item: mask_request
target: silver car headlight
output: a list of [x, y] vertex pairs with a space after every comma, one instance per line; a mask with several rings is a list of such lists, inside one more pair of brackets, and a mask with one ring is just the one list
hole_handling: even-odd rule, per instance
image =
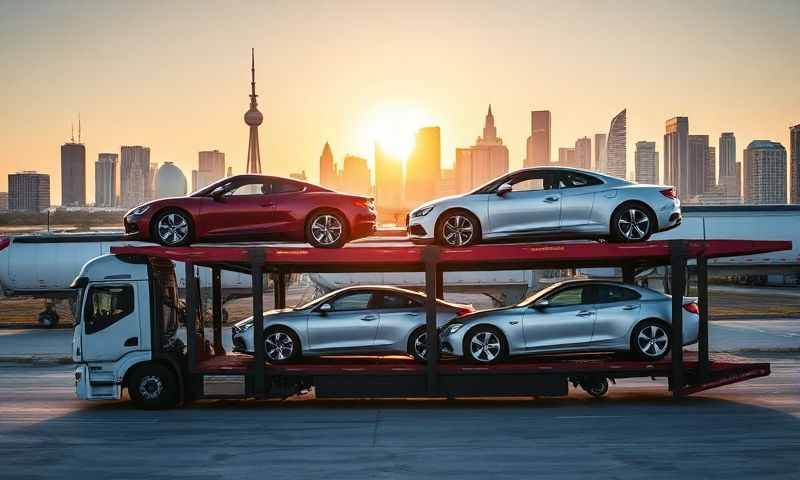
[[433, 210], [434, 206], [428, 206], [430, 207], [425, 207], [412, 212], [411, 216], [412, 218], [416, 218], [425, 216], [431, 212]]
[[130, 214], [131, 215], [141, 215], [145, 213], [150, 209], [150, 205], [143, 205], [132, 210]]
[[463, 324], [459, 323], [455, 323], [448, 326], [446, 330], [446, 335], [450, 335], [455, 333], [463, 327]]

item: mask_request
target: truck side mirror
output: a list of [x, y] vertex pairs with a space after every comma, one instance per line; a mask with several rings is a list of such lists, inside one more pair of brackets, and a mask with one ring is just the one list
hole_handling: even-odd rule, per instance
[[497, 189], [496, 194], [501, 197], [508, 193], [512, 191], [513, 188], [511, 184], [507, 183], [502, 183]]

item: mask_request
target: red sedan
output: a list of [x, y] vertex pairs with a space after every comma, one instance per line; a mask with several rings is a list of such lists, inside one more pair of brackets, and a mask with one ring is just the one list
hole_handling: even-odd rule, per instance
[[223, 179], [185, 197], [160, 199], [146, 203], [127, 212], [124, 218], [125, 232], [136, 238], [169, 246], [187, 245], [193, 242], [222, 240], [235, 241], [254, 240], [307, 242], [316, 247], [337, 248], [352, 240], [372, 235], [376, 228], [376, 213], [372, 198], [335, 192], [320, 186], [287, 178], [258, 175], [239, 175]]

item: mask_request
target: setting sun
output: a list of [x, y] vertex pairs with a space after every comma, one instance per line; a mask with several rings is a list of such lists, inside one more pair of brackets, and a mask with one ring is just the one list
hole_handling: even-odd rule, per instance
[[370, 148], [377, 142], [386, 152], [398, 159], [405, 161], [413, 150], [415, 133], [431, 121], [430, 115], [419, 107], [408, 105], [380, 105], [364, 116], [364, 120], [359, 129], [359, 138], [367, 139], [371, 143]]

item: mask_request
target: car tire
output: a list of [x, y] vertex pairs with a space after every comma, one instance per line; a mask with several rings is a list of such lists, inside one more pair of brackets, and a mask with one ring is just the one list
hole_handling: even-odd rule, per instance
[[282, 364], [291, 363], [298, 360], [301, 356], [301, 345], [298, 336], [291, 329], [284, 327], [272, 327], [265, 330], [264, 336], [265, 360], [272, 364]]
[[339, 248], [345, 245], [348, 240], [348, 224], [343, 215], [337, 211], [331, 210], [321, 210], [313, 213], [308, 219], [306, 223], [305, 234], [308, 243], [317, 248]]
[[610, 226], [611, 239], [616, 242], [636, 242], [647, 241], [654, 232], [657, 226], [655, 217], [650, 209], [642, 204], [629, 202], [621, 205], [615, 210], [611, 217]]
[[427, 330], [424, 326], [415, 330], [409, 337], [407, 349], [409, 355], [413, 357], [415, 361], [423, 362], [427, 362]]
[[463, 354], [470, 362], [487, 365], [497, 363], [506, 359], [508, 355], [508, 344], [506, 339], [502, 332], [495, 327], [488, 325], [479, 325], [471, 329], [464, 338], [463, 345]]
[[193, 241], [194, 229], [191, 217], [187, 213], [180, 210], [169, 209], [158, 214], [153, 221], [151, 235], [152, 241], [161, 245], [173, 247], [189, 245]]
[[137, 367], [127, 380], [127, 387], [130, 397], [139, 408], [148, 409], [167, 409], [177, 406], [179, 398], [177, 378], [171, 369], [163, 365], [153, 363]]
[[650, 361], [655, 361], [661, 359], [670, 353], [671, 349], [671, 329], [667, 324], [659, 320], [652, 319], [640, 322], [632, 331], [630, 342], [631, 351], [640, 359]]
[[435, 238], [438, 244], [447, 247], [468, 247], [481, 241], [482, 236], [481, 225], [477, 218], [472, 213], [462, 210], [454, 210], [444, 213], [439, 219], [436, 226]]

